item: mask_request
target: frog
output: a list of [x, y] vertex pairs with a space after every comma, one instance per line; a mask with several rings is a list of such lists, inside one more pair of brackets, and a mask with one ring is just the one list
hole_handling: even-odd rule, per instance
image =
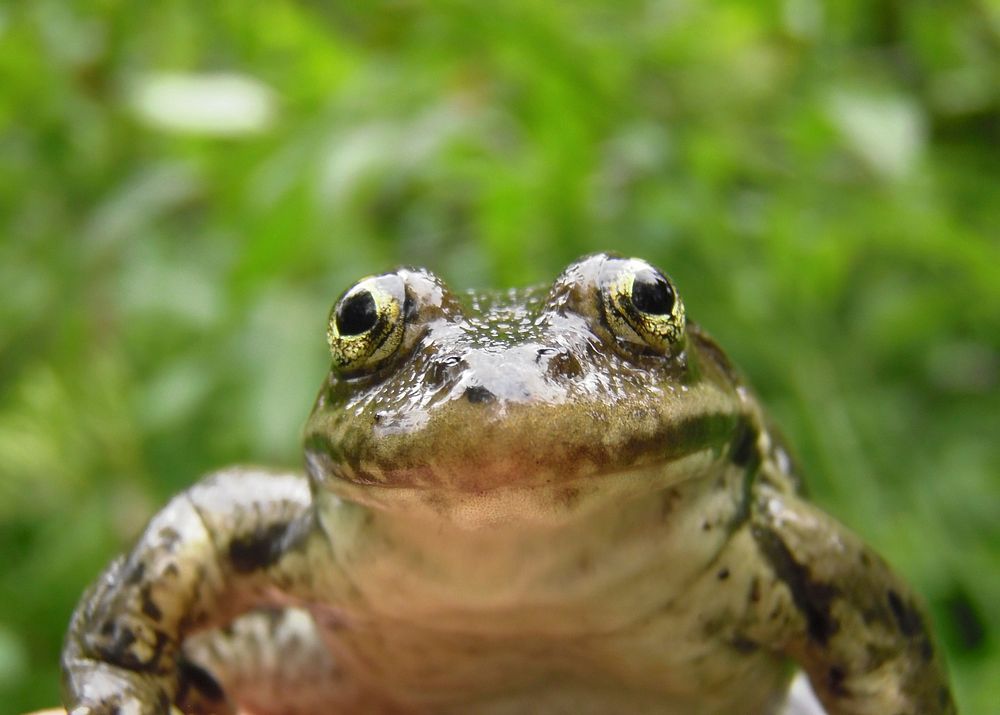
[[574, 261], [548, 287], [458, 293], [428, 269], [406, 267], [362, 278], [336, 300], [326, 326], [331, 363], [304, 429], [304, 473], [248, 466], [223, 469], [198, 480], [155, 514], [129, 551], [115, 559], [82, 597], [71, 619], [62, 655], [64, 705], [72, 715], [199, 713], [648, 713], [756, 714], [793, 712], [786, 695], [795, 672], [804, 674], [828, 715], [956, 713], [947, 674], [921, 599], [861, 538], [807, 500], [796, 460], [746, 380], [704, 329], [688, 317], [678, 287], [666, 273], [643, 259], [601, 252]]

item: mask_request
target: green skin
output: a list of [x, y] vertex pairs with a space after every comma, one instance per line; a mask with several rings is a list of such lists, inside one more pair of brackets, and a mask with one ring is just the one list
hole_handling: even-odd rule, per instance
[[643, 350], [609, 318], [602, 299], [616, 270], [645, 264], [599, 253], [571, 265], [550, 288], [492, 296], [456, 297], [430, 272], [403, 268], [391, 276], [405, 288], [405, 324], [397, 347], [371, 364], [348, 372], [334, 368], [324, 383], [304, 433], [308, 477], [239, 467], [210, 475], [173, 499], [152, 521], [129, 553], [115, 560], [83, 597], [71, 623], [63, 655], [65, 705], [74, 713], [117, 713], [224, 712], [233, 707], [263, 715], [320, 712], [534, 712], [779, 713], [795, 666], [804, 671], [829, 715], [954, 713], [946, 675], [915, 595], [860, 539], [803, 499], [786, 451], [718, 346], [696, 325], [685, 323], [669, 351]]

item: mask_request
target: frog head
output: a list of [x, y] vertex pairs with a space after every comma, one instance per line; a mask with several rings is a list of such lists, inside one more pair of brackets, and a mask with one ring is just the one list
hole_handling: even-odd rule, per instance
[[392, 490], [416, 490], [438, 503], [499, 490], [564, 489], [568, 486], [654, 471], [659, 482], [690, 476], [690, 470], [668, 469], [694, 456], [717, 457], [738, 431], [741, 401], [736, 378], [716, 345], [686, 319], [682, 298], [667, 275], [643, 260], [602, 253], [582, 258], [565, 269], [551, 286], [497, 293], [456, 294], [427, 269], [405, 268], [361, 279], [343, 294], [330, 312], [328, 337], [333, 363], [305, 429], [306, 463], [315, 487], [349, 495], [356, 500], [391, 499]]

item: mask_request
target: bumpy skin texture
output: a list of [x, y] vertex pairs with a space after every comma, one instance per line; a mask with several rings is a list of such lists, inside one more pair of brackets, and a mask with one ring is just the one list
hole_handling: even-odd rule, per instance
[[600, 254], [577, 261], [548, 289], [460, 299], [427, 271], [404, 269], [357, 284], [334, 309], [330, 335], [335, 364], [316, 401], [305, 438], [308, 477], [237, 468], [211, 475], [172, 500], [152, 521], [131, 551], [114, 562], [83, 597], [70, 626], [63, 656], [65, 705], [74, 713], [167, 713], [175, 705], [187, 713], [246, 711], [266, 715], [326, 712], [542, 712], [779, 713], [794, 664], [803, 670], [830, 715], [954, 713], [946, 677], [915, 595], [856, 536], [803, 500], [788, 454], [718, 346], [683, 316], [683, 306], [666, 279], [644, 262]]

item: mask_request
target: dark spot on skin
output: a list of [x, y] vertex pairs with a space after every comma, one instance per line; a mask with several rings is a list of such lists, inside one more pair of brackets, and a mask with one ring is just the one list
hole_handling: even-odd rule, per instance
[[871, 669], [876, 669], [886, 662], [898, 656], [898, 648], [891, 645], [878, 645], [868, 642], [865, 645], [865, 654]]
[[703, 521], [701, 527], [703, 531], [707, 532], [711, 530], [711, 524], [707, 521]]
[[157, 630], [152, 631], [154, 639], [152, 651], [148, 659], [144, 660], [138, 657], [133, 647], [139, 640], [134, 630], [129, 626], [113, 621], [109, 621], [102, 625], [101, 632], [109, 642], [99, 644], [96, 649], [100, 657], [110, 663], [132, 670], [140, 672], [158, 672], [160, 660], [168, 640], [167, 636], [164, 632]]
[[939, 690], [938, 696], [939, 706], [944, 707], [950, 704], [952, 700], [952, 697], [948, 686], [944, 685]]
[[930, 638], [924, 638], [920, 645], [920, 651], [922, 659], [926, 662], [932, 661], [934, 655], [933, 646], [929, 639]]
[[761, 527], [754, 527], [753, 533], [777, 575], [788, 587], [796, 606], [806, 619], [808, 633], [811, 639], [821, 645], [825, 645], [831, 636], [839, 630], [839, 623], [831, 613], [832, 602], [839, 594], [839, 590], [830, 584], [814, 580], [808, 567], [796, 561], [791, 551], [777, 532]]
[[162, 613], [160, 609], [153, 600], [151, 594], [151, 584], [147, 584], [142, 587], [140, 592], [141, 598], [141, 604], [142, 612], [153, 621], [158, 622], [162, 619]]
[[[759, 461], [754, 457], [744, 468], [741, 484], [741, 497], [732, 516], [728, 521], [727, 526], [730, 534], [741, 527], [749, 520], [753, 498], [754, 483], [760, 476]], [[720, 490], [725, 488], [721, 483]]]
[[435, 490], [425, 490], [421, 497], [422, 501], [429, 507], [436, 512], [440, 514], [446, 514], [448, 507], [448, 501], [444, 496]]
[[759, 580], [756, 576], [752, 578], [747, 599], [752, 603], [757, 603], [760, 599], [760, 585]]
[[660, 517], [665, 522], [673, 511], [675, 506], [680, 499], [680, 494], [678, 490], [672, 488], [662, 492], [660, 500]]
[[183, 633], [190, 632], [197, 616], [195, 610], [193, 610], [184, 614], [184, 615], [179, 621], [177, 631]]
[[284, 551], [289, 526], [288, 522], [279, 522], [256, 530], [249, 534], [243, 535], [235, 539], [230, 543], [228, 551], [230, 560], [236, 572], [245, 573], [268, 567], [277, 561]]
[[864, 604], [859, 604], [860, 613], [866, 626], [873, 626], [877, 624], [886, 624], [887, 620], [887, 613], [885, 609], [881, 604], [867, 602]]
[[165, 576], [172, 578], [176, 578], [179, 574], [179, 570], [175, 563], [170, 563], [165, 567], [163, 572]]
[[158, 537], [161, 543], [161, 547], [167, 551], [172, 552], [176, 546], [181, 540], [181, 535], [177, 530], [171, 527], [163, 527], [158, 533]]
[[862, 550], [860, 553], [860, 562], [863, 567], [868, 568], [871, 566], [871, 560], [867, 552]]
[[667, 613], [674, 609], [675, 605], [675, 600], [669, 600], [660, 607], [660, 612]]
[[558, 500], [561, 505], [568, 510], [572, 508], [579, 500], [580, 496], [580, 489], [573, 487], [567, 487], [569, 488], [561, 489], [558, 493]]
[[471, 386], [466, 389], [463, 396], [471, 403], [475, 404], [492, 402], [495, 398], [495, 396], [488, 388], [481, 386]]
[[703, 622], [703, 633], [707, 640], [714, 642], [721, 633], [728, 633], [731, 625], [724, 614], [717, 617], [713, 617]]
[[176, 698], [178, 706], [186, 713], [189, 708], [188, 704], [192, 701], [201, 706], [208, 704], [214, 704], [217, 711], [225, 712], [230, 709], [226, 706], [226, 696], [217, 681], [203, 668], [186, 659], [181, 659], [178, 665], [178, 692]]
[[910, 604], [905, 604], [897, 592], [891, 589], [887, 593], [887, 599], [891, 610], [901, 633], [906, 637], [911, 638], [919, 634], [923, 634], [925, 629], [922, 618], [917, 610]]
[[125, 580], [126, 585], [135, 585], [142, 581], [145, 571], [145, 565], [143, 562], [139, 562], [131, 569]]
[[843, 698], [848, 696], [849, 692], [845, 686], [846, 674], [845, 670], [838, 666], [832, 666], [828, 671], [826, 681], [827, 687], [830, 693], [837, 697]]
[[743, 422], [738, 429], [731, 444], [729, 456], [732, 463], [739, 467], [750, 468], [760, 463], [760, 457], [757, 447], [759, 435], [757, 430], [747, 422]]
[[717, 574], [717, 579], [721, 581], [728, 579], [730, 575], [730, 571], [727, 567], [723, 567]]
[[753, 653], [758, 650], [760, 646], [756, 643], [746, 638], [738, 636], [731, 641], [731, 646], [740, 653], [745, 654]]

